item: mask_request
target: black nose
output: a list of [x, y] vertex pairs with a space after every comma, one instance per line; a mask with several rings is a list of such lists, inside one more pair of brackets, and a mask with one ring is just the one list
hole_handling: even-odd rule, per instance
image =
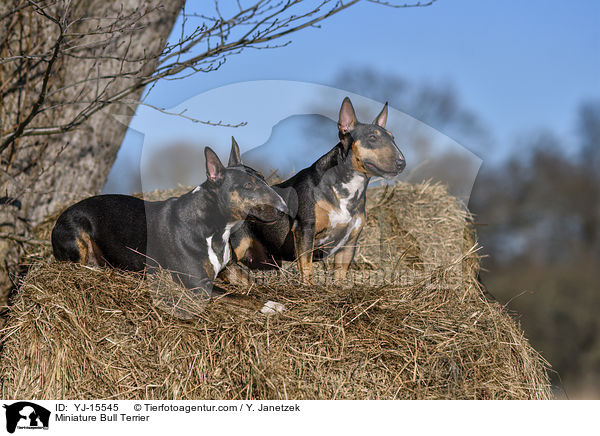
[[403, 170], [404, 169], [406, 165], [406, 161], [403, 159], [396, 159], [396, 166], [399, 172]]

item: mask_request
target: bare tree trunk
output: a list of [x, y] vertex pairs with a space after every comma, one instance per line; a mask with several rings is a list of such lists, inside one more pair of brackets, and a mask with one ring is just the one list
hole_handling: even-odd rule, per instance
[[[49, 214], [83, 196], [99, 193], [113, 164], [127, 127], [111, 116], [116, 113], [132, 116], [134, 108], [115, 104], [93, 114], [74, 129], [58, 135], [20, 137], [12, 152], [7, 150], [4, 167], [8, 169], [0, 180], [0, 197], [16, 198], [21, 203], [21, 208], [5, 204], [0, 206], [0, 233], [12, 233], [20, 237], [0, 239], [0, 261], [3, 267], [0, 276], [0, 287], [5, 291], [11, 286], [10, 273], [17, 265], [22, 249], [17, 238], [32, 237], [33, 227]], [[185, 0], [121, 0], [117, 1], [97, 0], [80, 0], [68, 3], [68, 34], [77, 41], [72, 51], [56, 60], [50, 78], [55, 94], [49, 97], [58, 101], [75, 101], [81, 104], [63, 105], [59, 104], [38, 116], [47, 124], [63, 125], [73, 120], [86, 104], [101, 95], [103, 91], [121, 88], [126, 84], [151, 75], [158, 64], [157, 60]], [[58, 25], [38, 12], [30, 11], [20, 14], [0, 29], [0, 54], [4, 59], [12, 54], [11, 44], [47, 44], [50, 49], [58, 34]], [[24, 99], [35, 99], [42, 92], [43, 80], [38, 80], [37, 89], [30, 93], [16, 92], [3, 94], [0, 101], [0, 130], [7, 130], [24, 118], [25, 114], [10, 118], [23, 104]], [[107, 33], [106, 44], [90, 44], [90, 38], [98, 38], [93, 32], [100, 26], [109, 26], [114, 22], [115, 27], [127, 22], [127, 29], [121, 34]], [[0, 6], [0, 17], [26, 4], [24, 0], [9, 0], [4, 6]], [[8, 75], [23, 74], [17, 71], [0, 70], [0, 86], [11, 79]], [[138, 101], [144, 88], [140, 88], [128, 95], [128, 100]], [[36, 59], [24, 60], [23, 68], [35, 63]], [[35, 79], [27, 75], [24, 82]], [[18, 32], [27, 34], [21, 37]]]
[[[220, 8], [218, 0], [202, 2], [207, 13], [185, 15], [178, 40], [165, 47], [166, 40], [185, 0], [5, 0], [0, 3], [0, 261], [4, 269], [0, 272], [0, 304], [4, 290], [11, 286], [10, 272], [15, 271], [25, 247], [36, 245], [34, 227], [48, 215], [84, 196], [100, 192], [127, 129], [112, 116], [117, 113], [131, 116], [145, 86], [165, 77], [182, 78], [190, 74], [217, 71], [228, 56], [238, 54], [249, 48], [271, 49], [287, 45], [290, 34], [313, 26], [356, 4], [360, 0], [305, 2], [301, 0], [279, 1], [254, 0], [230, 2], [227, 8]], [[397, 8], [426, 7], [436, 1], [410, 4], [371, 0], [371, 2]], [[226, 125], [220, 122], [195, 120], [210, 125]], [[185, 23], [190, 16], [194, 19], [186, 32]]]

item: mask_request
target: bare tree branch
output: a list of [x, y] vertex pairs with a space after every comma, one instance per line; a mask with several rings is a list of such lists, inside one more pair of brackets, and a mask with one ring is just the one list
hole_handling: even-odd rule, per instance
[[[90, 0], [3, 0], [0, 4], [0, 196], [20, 199], [23, 205], [22, 210], [0, 204], [1, 221], [13, 223], [15, 234], [0, 233], [0, 262], [5, 262], [10, 249], [16, 265], [17, 253], [23, 253], [20, 244], [29, 241], [34, 244], [36, 239], [31, 233], [31, 223], [39, 222], [51, 211], [83, 193], [99, 192], [125, 132], [111, 126], [113, 118], [102, 114], [134, 114], [136, 105], [141, 104], [163, 113], [210, 126], [238, 127], [246, 124], [241, 120], [197, 120], [184, 112], [172, 112], [144, 101], [158, 80], [180, 80], [198, 73], [214, 73], [231, 57], [250, 49], [259, 50], [285, 47], [294, 33], [321, 25], [323, 21], [357, 4], [360, 0], [238, 0], [234, 2], [202, 2], [201, 9], [191, 14], [183, 9], [184, 0], [128, 0], [122, 3]], [[366, 0], [372, 3], [393, 7], [424, 7], [434, 2], [406, 4], [389, 0]], [[176, 41], [166, 41], [179, 11], [181, 19]], [[0, 289], [7, 278], [0, 271]]]
[[44, 13], [42, 14], [52, 20], [59, 27], [60, 31], [59, 35], [54, 45], [52, 55], [44, 72], [41, 89], [37, 99], [33, 104], [29, 113], [29, 114], [3, 142], [0, 146], [0, 153], [6, 149], [12, 142], [22, 134], [25, 128], [39, 112], [42, 105], [46, 98], [48, 84], [52, 71], [54, 65], [59, 55], [64, 36], [62, 24], [57, 20]]
[[[26, 128], [35, 116], [45, 110], [42, 106], [47, 92], [45, 84], [30, 113], [12, 132], [1, 135], [0, 153], [18, 137], [41, 136], [60, 134], [78, 127], [97, 112], [160, 79], [180, 79], [199, 72], [209, 72], [217, 70], [228, 56], [239, 54], [246, 48], [263, 49], [279, 48], [288, 45], [290, 40], [273, 46], [268, 43], [285, 37], [308, 27], [314, 27], [324, 20], [356, 4], [359, 0], [342, 1], [322, 0], [298, 14], [290, 13], [307, 2], [299, 0], [277, 1], [262, 0], [244, 7], [238, 2], [239, 10], [226, 19], [219, 9], [219, 2], [215, 2], [215, 16], [193, 14], [205, 22], [188, 32], [185, 28], [188, 14], [184, 14], [179, 40], [175, 44], [167, 45], [159, 57], [160, 65], [153, 74], [145, 75], [140, 69], [126, 70], [121, 68], [117, 74], [90, 76], [52, 91], [52, 95], [60, 94], [71, 87], [82, 87], [88, 82], [105, 83], [104, 89], [97, 88], [96, 99], [90, 102], [67, 123], [59, 125], [38, 125]], [[149, 58], [130, 58], [124, 55], [95, 53], [91, 48], [107, 46], [124, 33], [135, 33], [139, 26], [139, 19], [148, 13], [141, 12], [108, 18], [86, 18], [86, 22], [96, 20], [105, 22], [86, 32], [61, 33], [47, 67], [47, 77], [59, 53], [59, 48], [64, 45], [61, 56], [100, 61], [105, 59], [118, 60], [122, 65], [148, 62]], [[432, 4], [435, 0], [426, 3], [398, 4], [376, 0], [368, 1], [395, 7], [423, 7]], [[122, 78], [134, 78], [133, 82], [109, 94], [109, 85]], [[205, 121], [204, 124], [232, 126], [236, 123]], [[51, 20], [55, 20], [31, 0], [37, 11]], [[206, 50], [193, 54], [200, 43], [206, 43]], [[82, 38], [88, 42], [74, 45], [73, 39]], [[19, 56], [2, 59], [8, 63]], [[80, 100], [65, 104], [82, 105]], [[232, 39], [233, 33], [247, 26]], [[89, 39], [93, 36], [101, 36], [100, 40]], [[27, 56], [34, 58], [45, 54]], [[62, 44], [64, 38], [68, 43]]]

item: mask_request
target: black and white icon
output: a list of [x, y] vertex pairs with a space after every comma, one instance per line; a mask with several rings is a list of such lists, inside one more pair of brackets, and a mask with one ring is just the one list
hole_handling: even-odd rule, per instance
[[51, 412], [43, 407], [31, 402], [21, 401], [23, 402], [17, 402], [10, 405], [2, 405], [6, 410], [6, 428], [9, 433], [14, 433], [17, 428], [22, 429], [48, 429]]

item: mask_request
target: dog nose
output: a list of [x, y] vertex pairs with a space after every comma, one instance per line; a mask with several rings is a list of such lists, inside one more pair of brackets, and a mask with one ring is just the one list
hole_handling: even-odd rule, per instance
[[406, 164], [406, 161], [403, 159], [396, 159], [396, 167], [399, 173], [401, 171], [405, 168]]

